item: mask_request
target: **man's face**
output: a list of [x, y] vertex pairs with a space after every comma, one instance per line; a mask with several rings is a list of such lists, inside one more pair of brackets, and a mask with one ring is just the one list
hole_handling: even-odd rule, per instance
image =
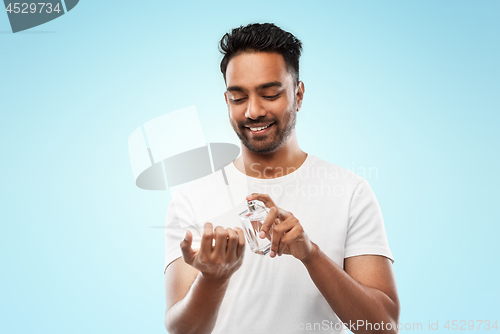
[[261, 154], [274, 152], [283, 146], [294, 130], [297, 112], [300, 108], [303, 95], [303, 84], [299, 83], [298, 90], [292, 74], [288, 72], [283, 58], [279, 53], [247, 52], [233, 57], [228, 64], [226, 72], [226, 82], [227, 90], [225, 94], [231, 125], [242, 142], [250, 151]]

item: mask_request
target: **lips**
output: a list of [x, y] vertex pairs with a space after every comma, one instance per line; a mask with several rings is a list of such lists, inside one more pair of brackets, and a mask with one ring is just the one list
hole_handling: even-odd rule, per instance
[[266, 124], [258, 125], [253, 125], [249, 127], [247, 125], [246, 127], [249, 131], [251, 134], [256, 135], [263, 134], [267, 132], [272, 127], [274, 123], [271, 123], [271, 124], [264, 125]]

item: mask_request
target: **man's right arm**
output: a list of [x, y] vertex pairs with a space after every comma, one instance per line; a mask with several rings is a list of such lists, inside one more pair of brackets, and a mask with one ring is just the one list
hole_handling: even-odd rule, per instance
[[[191, 250], [192, 236], [188, 231], [186, 237], [181, 243], [183, 258], [178, 258], [168, 266], [165, 275], [165, 282], [167, 309], [165, 317], [165, 326], [168, 332], [172, 334], [181, 333], [185, 334], [196, 333], [211, 333], [216, 323], [218, 312], [226, 291], [231, 276], [242, 264], [245, 242], [243, 231], [239, 229], [235, 230], [218, 227], [214, 231], [211, 224], [206, 223], [199, 251]], [[212, 241], [215, 237], [215, 245], [212, 246]]]
[[227, 286], [228, 280], [225, 282], [212, 281], [205, 279], [203, 275], [197, 270], [184, 262], [183, 258], [179, 258], [172, 263], [167, 268], [165, 276], [165, 283], [167, 302], [167, 310], [165, 318], [165, 325], [167, 330], [170, 334], [183, 333], [211, 333], [215, 325], [219, 308], [224, 296]]

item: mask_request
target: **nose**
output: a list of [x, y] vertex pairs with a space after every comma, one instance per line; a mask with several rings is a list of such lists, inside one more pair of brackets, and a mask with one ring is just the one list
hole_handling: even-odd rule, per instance
[[250, 97], [248, 101], [247, 108], [245, 112], [245, 117], [251, 119], [257, 119], [257, 118], [265, 116], [267, 113], [260, 102], [258, 98], [259, 97]]

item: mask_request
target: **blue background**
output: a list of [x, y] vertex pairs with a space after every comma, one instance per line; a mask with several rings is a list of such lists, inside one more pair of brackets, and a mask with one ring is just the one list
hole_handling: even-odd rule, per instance
[[0, 333], [164, 333], [164, 242], [162, 229], [170, 196], [168, 192], [146, 191], [135, 187], [128, 154], [127, 138], [134, 129], [156, 117], [185, 106], [196, 105], [207, 142], [234, 141], [223, 97], [224, 85], [219, 69], [220, 55], [216, 47], [221, 36], [232, 28], [252, 22], [272, 22], [296, 35], [305, 44], [300, 73], [307, 91], [297, 122], [297, 134], [302, 150], [364, 175], [376, 193], [383, 213], [390, 245], [396, 260], [394, 265], [402, 308], [400, 323], [439, 322], [440, 332], [446, 320], [498, 320], [499, 229], [499, 153], [500, 1], [244, 1], [84, 1], [56, 20], [24, 32], [11, 34], [6, 12], [0, 14], [0, 206], [1, 210]]

